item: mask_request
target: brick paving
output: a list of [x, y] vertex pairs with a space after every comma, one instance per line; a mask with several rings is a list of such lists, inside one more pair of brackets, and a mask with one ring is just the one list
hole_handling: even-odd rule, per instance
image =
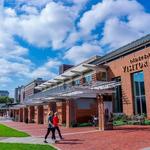
[[[150, 126], [123, 126], [121, 127], [117, 127], [113, 130], [109, 131], [99, 131], [92, 127], [80, 128], [72, 128], [68, 129], [64, 127], [60, 127], [63, 135], [65, 139], [54, 145], [58, 147], [63, 150], [136, 150], [149, 149], [150, 145]], [[45, 134], [47, 126], [45, 125], [30, 124], [11, 122], [7, 122], [3, 123], [5, 124], [12, 127], [29, 133], [30, 135], [38, 137], [43, 137]]]

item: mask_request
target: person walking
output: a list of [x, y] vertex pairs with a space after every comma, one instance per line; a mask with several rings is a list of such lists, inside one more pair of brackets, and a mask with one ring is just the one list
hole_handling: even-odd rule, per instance
[[56, 111], [54, 114], [53, 120], [53, 124], [56, 132], [56, 129], [59, 135], [60, 139], [64, 139], [63, 138], [60, 131], [59, 127], [58, 123], [59, 125], [59, 121], [58, 114]]
[[56, 143], [55, 133], [55, 129], [53, 123], [53, 119], [54, 115], [53, 117], [53, 111], [50, 111], [49, 113], [48, 120], [48, 124], [47, 133], [46, 133], [44, 142], [47, 143], [48, 143], [47, 140], [46, 140], [50, 132], [52, 132], [52, 141], [53, 139]]

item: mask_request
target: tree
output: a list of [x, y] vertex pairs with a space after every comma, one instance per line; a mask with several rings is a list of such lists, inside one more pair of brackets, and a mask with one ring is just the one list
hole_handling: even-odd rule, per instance
[[0, 96], [0, 103], [3, 103], [8, 104], [13, 103], [14, 99], [13, 101], [13, 98], [11, 98], [4, 96]]

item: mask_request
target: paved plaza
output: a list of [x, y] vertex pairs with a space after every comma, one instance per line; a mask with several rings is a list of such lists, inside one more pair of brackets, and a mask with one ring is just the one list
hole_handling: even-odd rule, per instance
[[[121, 127], [117, 127], [113, 130], [109, 131], [98, 131], [96, 128], [92, 127], [72, 128], [66, 129], [68, 128], [62, 127], [61, 128], [62, 134], [64, 138], [64, 140], [60, 141], [56, 144], [53, 144], [57, 147], [63, 150], [104, 150], [102, 149], [109, 150], [150, 150], [150, 126], [123, 126]], [[37, 143], [42, 144], [43, 139], [46, 132], [47, 125], [29, 124], [22, 123], [16, 122], [4, 122], [2, 123], [6, 125], [28, 133], [33, 137], [29, 137], [24, 141], [31, 143]], [[48, 140], [51, 145], [52, 141], [50, 139]], [[3, 139], [3, 141], [10, 141], [7, 139]], [[24, 143], [22, 138], [20, 142]], [[14, 139], [16, 138], [12, 139], [10, 140], [16, 140]]]

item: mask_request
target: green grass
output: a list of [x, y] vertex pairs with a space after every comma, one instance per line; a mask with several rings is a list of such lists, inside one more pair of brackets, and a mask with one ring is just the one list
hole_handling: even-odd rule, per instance
[[40, 145], [36, 144], [38, 145], [32, 144], [20, 144], [16, 143], [18, 144], [14, 143], [10, 144], [12, 143], [0, 143], [0, 150], [56, 150], [56, 149], [48, 145]]
[[4, 125], [0, 124], [0, 137], [26, 137], [31, 136], [27, 134], [27, 133], [19, 131], [15, 129], [8, 127]]

